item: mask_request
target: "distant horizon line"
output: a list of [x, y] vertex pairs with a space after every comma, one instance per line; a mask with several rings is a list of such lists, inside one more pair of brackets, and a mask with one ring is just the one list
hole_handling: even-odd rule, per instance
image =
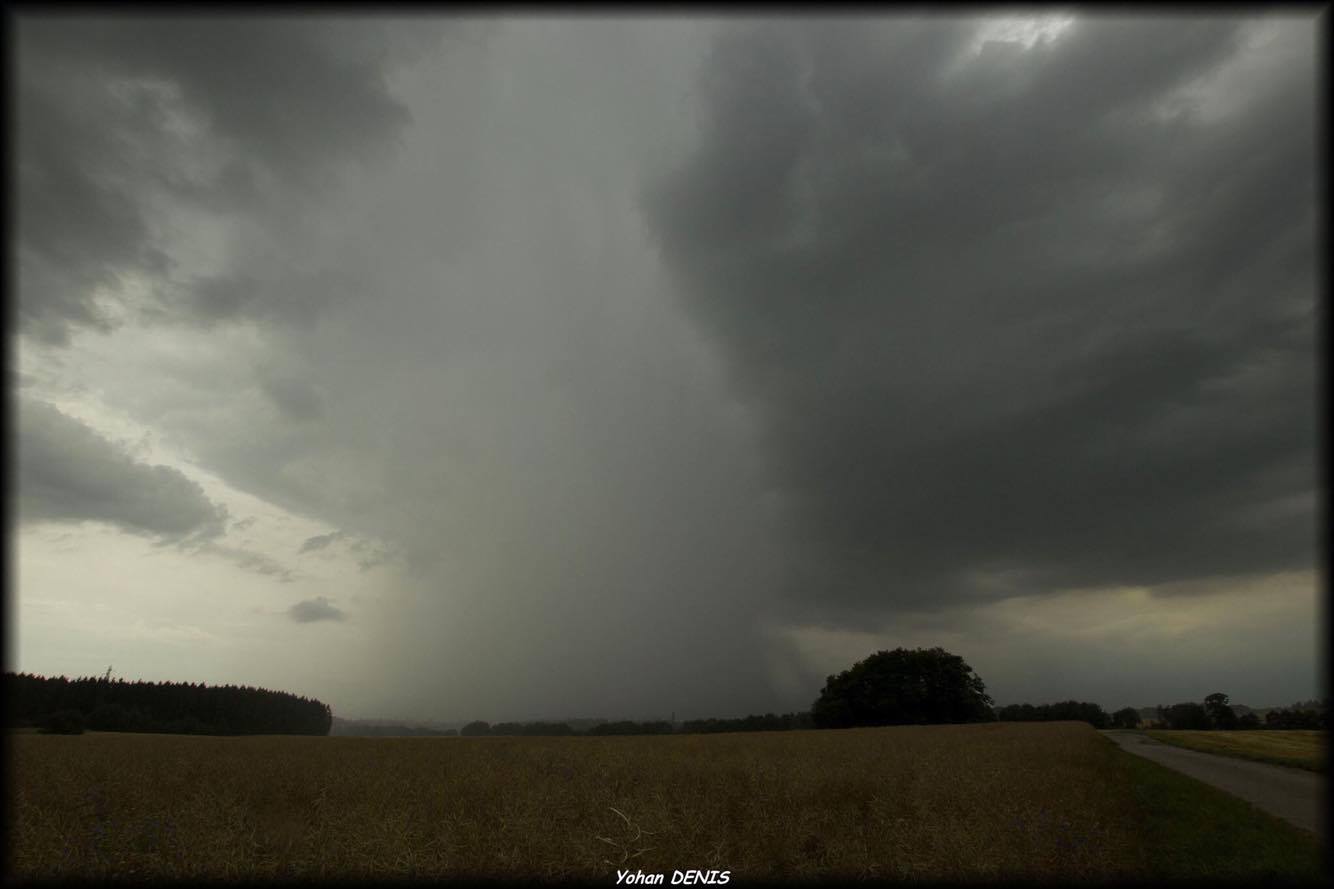
[[[428, 727], [437, 726], [445, 728], [459, 727], [475, 722], [481, 721], [493, 726], [506, 723], [530, 724], [534, 723], [611, 722], [625, 721], [640, 722], [664, 721], [675, 724], [706, 719], [743, 719], [747, 717], [767, 714], [782, 715], [772, 710], [764, 713], [750, 713], [743, 716], [724, 716], [696, 717], [681, 719], [662, 718], [606, 717], [573, 717], [488, 720], [470, 719], [458, 720], [409, 718], [405, 717], [361, 717], [341, 716], [335, 711], [333, 718], [341, 721], [385, 725], [399, 725], [409, 727]], [[1231, 702], [1230, 707], [1239, 707], [1254, 711], [1264, 711], [1284, 708], [1311, 701], [1322, 702], [1320, 697], [1294, 700], [1290, 703], [1260, 706]], [[1007, 704], [995, 704], [994, 709], [1025, 704], [1042, 706], [1061, 702], [1053, 701], [1038, 705], [1028, 700]], [[1171, 704], [1155, 704], [1142, 706], [1127, 705], [1138, 711], [1153, 710], [1160, 706], [1171, 706]], [[1116, 711], [1099, 704], [1109, 714]], [[807, 709], [787, 712], [806, 713], [811, 712]], [[1073, 697], [1063, 700], [1078, 700]]]

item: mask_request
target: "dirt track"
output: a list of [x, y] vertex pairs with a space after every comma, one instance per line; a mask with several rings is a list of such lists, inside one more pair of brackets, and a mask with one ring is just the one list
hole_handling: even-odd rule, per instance
[[1324, 838], [1323, 809], [1324, 777], [1320, 774], [1299, 769], [1204, 753], [1162, 743], [1134, 731], [1104, 731], [1106, 735], [1125, 749], [1244, 799], [1261, 809]]

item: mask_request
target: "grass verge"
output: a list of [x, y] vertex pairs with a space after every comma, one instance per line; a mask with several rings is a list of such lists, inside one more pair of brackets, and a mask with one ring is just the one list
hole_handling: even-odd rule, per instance
[[1123, 776], [1131, 787], [1136, 806], [1144, 872], [1167, 880], [1255, 882], [1259, 880], [1304, 883], [1320, 882], [1327, 866], [1319, 843], [1315, 836], [1267, 813], [1241, 799], [1144, 758], [1121, 750]]

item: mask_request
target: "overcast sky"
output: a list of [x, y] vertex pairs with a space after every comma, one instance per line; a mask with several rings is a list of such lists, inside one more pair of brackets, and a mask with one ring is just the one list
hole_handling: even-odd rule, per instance
[[1314, 17], [674, 19], [44, 18], [29, 13], [15, 20], [16, 286], [10, 392], [14, 423], [9, 667], [38, 673], [252, 684], [318, 697], [342, 716], [430, 720], [727, 716], [807, 708], [828, 675], [881, 648], [941, 645], [970, 662], [999, 703], [1082, 698], [1111, 708], [1195, 700], [1218, 690], [1254, 707], [1284, 704], [1321, 693], [1316, 453], [1317, 27]]

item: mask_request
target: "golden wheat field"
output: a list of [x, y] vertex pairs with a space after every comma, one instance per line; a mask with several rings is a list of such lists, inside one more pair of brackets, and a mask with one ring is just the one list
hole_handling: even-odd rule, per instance
[[1141, 874], [1144, 858], [1125, 755], [1083, 723], [1045, 723], [649, 737], [497, 738], [211, 737], [114, 734], [12, 736], [12, 865], [17, 876], [116, 875], [185, 878], [504, 875], [614, 879], [617, 868], [668, 873], [689, 868], [727, 870], [738, 879], [840, 875], [894, 878], [1046, 878], [1082, 880]]

